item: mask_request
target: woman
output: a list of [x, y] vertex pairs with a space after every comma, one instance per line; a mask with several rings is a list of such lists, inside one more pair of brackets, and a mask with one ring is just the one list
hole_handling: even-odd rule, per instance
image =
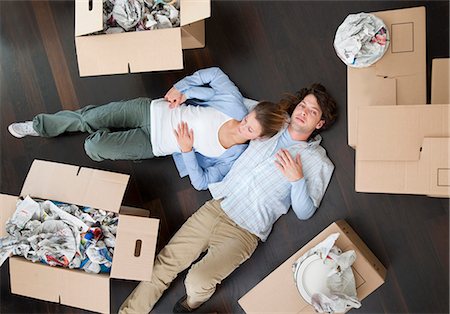
[[62, 111], [55, 114], [39, 114], [31, 121], [11, 124], [8, 129], [12, 135], [20, 138], [26, 135], [52, 137], [68, 132], [78, 131], [91, 133], [85, 141], [85, 151], [92, 160], [99, 161], [106, 159], [117, 160], [137, 160], [172, 154], [181, 177], [189, 175], [192, 185], [199, 190], [206, 189], [209, 183], [220, 181], [226, 174], [235, 160], [245, 149], [249, 140], [272, 136], [280, 130], [286, 121], [286, 114], [281, 107], [269, 102], [259, 103], [249, 114], [244, 104], [243, 96], [231, 80], [218, 68], [209, 68], [200, 70], [176, 83], [163, 99], [152, 100], [147, 98], [140, 98], [127, 101], [114, 102], [100, 106], [88, 106], [76, 111]]

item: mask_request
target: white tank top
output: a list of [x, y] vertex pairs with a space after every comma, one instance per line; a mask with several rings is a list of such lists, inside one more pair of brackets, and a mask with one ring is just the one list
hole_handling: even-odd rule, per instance
[[157, 99], [152, 101], [151, 106], [151, 142], [154, 156], [162, 156], [169, 155], [175, 152], [181, 152], [175, 137], [174, 132], [180, 122], [183, 121], [188, 123], [188, 127], [193, 130], [194, 136], [194, 150], [204, 155], [210, 157], [218, 157], [226, 150], [219, 142], [218, 132], [221, 126], [232, 118], [209, 106], [204, 106], [182, 105], [173, 109], [169, 109], [169, 103], [163, 99]]

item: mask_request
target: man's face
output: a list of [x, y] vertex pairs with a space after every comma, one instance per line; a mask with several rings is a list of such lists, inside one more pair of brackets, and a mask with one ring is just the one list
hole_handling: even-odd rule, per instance
[[325, 121], [322, 118], [322, 111], [319, 105], [315, 96], [309, 93], [296, 107], [291, 116], [291, 120], [290, 125], [293, 130], [297, 132], [305, 134], [312, 133], [316, 129], [320, 129], [323, 125]]

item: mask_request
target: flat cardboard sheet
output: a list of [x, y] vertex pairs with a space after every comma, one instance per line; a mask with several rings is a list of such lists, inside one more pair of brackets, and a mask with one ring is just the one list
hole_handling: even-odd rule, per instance
[[384, 267], [354, 231], [345, 221], [341, 220], [332, 224], [323, 231], [259, 283], [238, 301], [246, 313], [315, 313], [313, 307], [306, 302], [301, 296], [297, 289], [295, 282], [293, 278], [292, 265], [297, 259], [332, 233], [339, 232], [340, 236], [335, 244], [345, 251], [352, 249], [356, 252], [357, 258], [352, 267], [356, 281], [358, 298], [362, 300], [377, 288], [383, 284], [386, 272]]
[[410, 106], [381, 106], [363, 107], [359, 108], [358, 145], [356, 155], [358, 161], [364, 160], [405, 161], [418, 161], [423, 139], [425, 137], [450, 137], [450, 105], [412, 105]]
[[390, 46], [386, 53], [380, 60], [370, 67], [361, 69], [348, 67], [347, 73], [348, 81], [347, 87], [348, 95], [347, 113], [348, 119], [348, 144], [353, 148], [357, 147], [358, 117], [358, 108], [363, 106], [384, 105], [409, 105], [426, 103], [426, 16], [425, 7], [412, 8], [377, 12], [372, 13], [382, 19], [389, 29], [391, 38]]
[[431, 92], [431, 104], [450, 104], [450, 78], [449, 80], [450, 72], [450, 58], [439, 58], [437, 59], [433, 59], [432, 63]]
[[450, 138], [446, 137], [438, 138], [424, 138], [421, 147], [421, 151], [418, 160], [412, 161], [387, 161], [357, 160], [355, 171], [355, 191], [360, 192], [392, 193], [413, 194], [419, 194], [437, 197], [450, 197], [450, 185], [449, 181], [450, 165], [450, 157], [449, 152], [450, 142]]
[[417, 194], [449, 197], [448, 176], [449, 163], [450, 113], [450, 105], [414, 105], [410, 106], [394, 106], [360, 107], [359, 116], [358, 146], [356, 152], [355, 181], [355, 190], [359, 192], [396, 193]]
[[129, 177], [128, 175], [99, 170], [41, 160], [34, 160], [30, 168], [21, 192], [21, 196], [29, 196], [38, 198], [66, 202], [72, 204], [92, 207], [109, 211], [118, 212], [125, 192]]

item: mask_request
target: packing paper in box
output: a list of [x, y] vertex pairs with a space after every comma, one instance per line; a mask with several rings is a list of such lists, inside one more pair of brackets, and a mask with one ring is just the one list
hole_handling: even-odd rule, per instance
[[338, 28], [335, 35], [334, 44], [335, 50], [340, 59], [349, 66], [358, 68], [367, 67], [373, 64], [381, 58], [387, 50], [389, 43], [389, 35], [387, 27], [381, 19], [372, 14], [363, 13], [350, 14]]

